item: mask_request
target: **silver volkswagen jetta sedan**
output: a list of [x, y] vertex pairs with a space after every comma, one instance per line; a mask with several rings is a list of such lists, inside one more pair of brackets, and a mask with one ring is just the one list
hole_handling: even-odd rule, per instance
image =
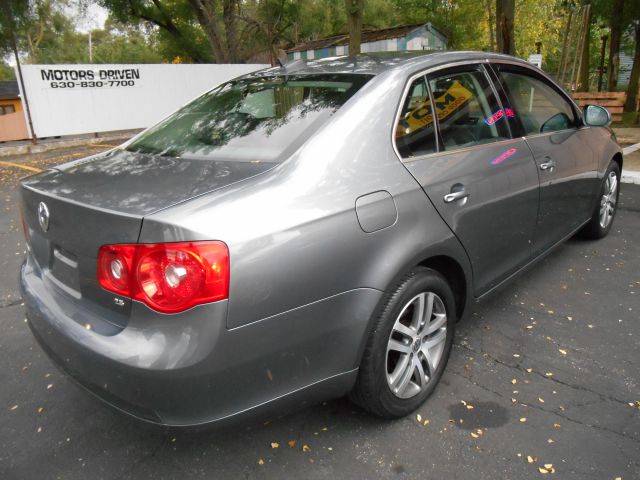
[[270, 406], [294, 405], [349, 394], [356, 402], [377, 415], [397, 418], [414, 410], [432, 393], [442, 375], [450, 353], [455, 325], [475, 299], [481, 298], [578, 231], [595, 239], [609, 233], [615, 213], [623, 157], [610, 128], [608, 111], [593, 105], [581, 111], [567, 94], [538, 69], [513, 57], [475, 52], [451, 52], [426, 55], [368, 55], [299, 62], [250, 74], [220, 85], [119, 148], [53, 168], [21, 183], [21, 213], [29, 249], [20, 275], [30, 328], [44, 350], [78, 383], [121, 411], [154, 423], [184, 426], [216, 422]]

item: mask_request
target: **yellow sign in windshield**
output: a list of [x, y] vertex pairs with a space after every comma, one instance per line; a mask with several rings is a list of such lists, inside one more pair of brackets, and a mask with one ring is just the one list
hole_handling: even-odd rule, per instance
[[[436, 112], [439, 120], [445, 119], [469, 101], [473, 97], [473, 93], [462, 85], [459, 81], [455, 81], [448, 89], [445, 93], [435, 99]], [[417, 107], [413, 109], [400, 119], [396, 133], [396, 137], [401, 137], [415, 132], [432, 124], [433, 120], [433, 115], [431, 107], [431, 102], [425, 96], [425, 100], [419, 103]]]

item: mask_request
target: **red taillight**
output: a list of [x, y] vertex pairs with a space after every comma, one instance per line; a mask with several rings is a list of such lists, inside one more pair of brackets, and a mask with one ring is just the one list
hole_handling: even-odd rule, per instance
[[196, 305], [228, 298], [229, 272], [229, 254], [226, 244], [216, 241], [153, 244], [123, 244], [102, 246], [99, 251], [97, 273], [99, 284], [108, 291], [143, 302], [156, 311], [167, 313], [174, 313], [186, 310]]

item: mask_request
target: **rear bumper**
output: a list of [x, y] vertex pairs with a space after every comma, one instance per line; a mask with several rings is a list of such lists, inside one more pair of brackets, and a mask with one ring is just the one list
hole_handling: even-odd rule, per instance
[[226, 329], [227, 300], [200, 306], [178, 315], [163, 315], [148, 309], [145, 305], [134, 302], [129, 323], [124, 329], [111, 335], [100, 334], [100, 328], [87, 329], [86, 324], [99, 326], [102, 320], [48, 284], [35, 263], [28, 256], [21, 270], [21, 286], [29, 324], [36, 338], [55, 363], [83, 386], [109, 404], [139, 419], [163, 425], [184, 426], [205, 424], [232, 418], [239, 414], [280, 403], [303, 403], [341, 395], [350, 389], [355, 379], [361, 343], [372, 313], [382, 293], [371, 289], [352, 290], [236, 329]]

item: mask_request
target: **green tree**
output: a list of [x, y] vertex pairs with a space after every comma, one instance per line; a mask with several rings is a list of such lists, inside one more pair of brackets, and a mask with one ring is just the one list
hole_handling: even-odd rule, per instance
[[116, 26], [112, 23], [107, 23], [104, 30], [92, 30], [93, 56], [92, 63], [141, 63], [161, 63], [165, 58], [159, 53], [153, 36], [144, 32], [137, 28], [118, 25]]
[[13, 68], [11, 67], [6, 63], [2, 61], [0, 61], [0, 80], [14, 80], [15, 78], [15, 72]]
[[241, 13], [240, 0], [98, 0], [101, 5], [109, 10], [112, 15], [123, 23], [134, 24], [145, 22], [155, 26], [165, 32], [194, 62], [202, 62], [210, 60], [195, 45], [192, 41], [197, 35], [194, 31], [194, 23], [204, 33], [206, 37], [216, 62], [221, 63], [235, 62], [239, 60], [238, 24]]

